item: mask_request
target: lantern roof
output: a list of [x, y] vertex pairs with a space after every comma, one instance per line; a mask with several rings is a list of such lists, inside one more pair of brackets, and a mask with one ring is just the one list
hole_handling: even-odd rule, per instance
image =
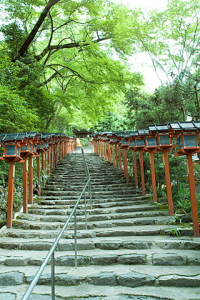
[[186, 121], [184, 122], [170, 122], [169, 124], [171, 127], [173, 131], [180, 131], [191, 130], [195, 131], [199, 129], [199, 126], [200, 122]]
[[149, 126], [149, 131], [152, 132], [164, 132], [162, 131], [166, 132], [169, 132], [169, 126], [168, 124], [164, 124], [160, 125], [161, 124], [157, 125], [149, 125], [148, 128]]
[[200, 121], [193, 121], [193, 123], [199, 130], [200, 128]]
[[128, 132], [124, 132], [124, 133], [123, 137], [126, 138], [130, 138], [130, 133]]
[[117, 131], [116, 133], [117, 137], [123, 137], [125, 133], [124, 131]]
[[149, 135], [149, 130], [147, 129], [139, 129], [137, 130], [138, 132], [139, 137], [140, 136], [144, 136]]
[[26, 133], [10, 133], [6, 134], [2, 134], [1, 136], [1, 140], [5, 142], [5, 141], [9, 142], [7, 141], [24, 141], [24, 140], [26, 137]]
[[136, 131], [131, 131], [130, 133], [129, 131], [130, 137], [137, 137], [138, 136], [138, 132]]
[[28, 139], [36, 139], [37, 141], [37, 132], [28, 132], [26, 136]]

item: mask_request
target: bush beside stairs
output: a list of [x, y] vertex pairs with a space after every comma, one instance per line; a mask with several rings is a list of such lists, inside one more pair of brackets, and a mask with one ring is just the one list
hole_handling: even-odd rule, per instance
[[[193, 228], [175, 224], [175, 217], [168, 216], [168, 211], [159, 209], [158, 205], [153, 202], [150, 195], [141, 196], [141, 191], [136, 192], [133, 182], [127, 184], [123, 175], [112, 165], [99, 157], [86, 148], [86, 159], [90, 171], [92, 187], [92, 210], [90, 206], [89, 195], [87, 191], [87, 214], [88, 228], [85, 230], [84, 207], [84, 197], [77, 210], [78, 250], [78, 268], [74, 268], [74, 225], [72, 219], [60, 242], [55, 253], [55, 265], [56, 299], [91, 300], [134, 300], [200, 299], [200, 238], [193, 238]], [[80, 147], [62, 159], [52, 173], [40, 197], [35, 199], [34, 204], [29, 207], [29, 214], [19, 213], [13, 223], [13, 228], [9, 229], [5, 227], [0, 231], [0, 300], [17, 300], [21, 299], [71, 211], [86, 182], [86, 177]], [[49, 262], [31, 296], [29, 300], [51, 300], [51, 266]], [[179, 232], [180, 236], [175, 235]]]

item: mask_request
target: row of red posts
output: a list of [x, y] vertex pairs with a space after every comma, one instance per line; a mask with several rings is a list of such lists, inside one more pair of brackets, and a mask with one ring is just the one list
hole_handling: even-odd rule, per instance
[[[40, 171], [41, 159], [42, 161], [42, 175], [50, 174], [57, 164], [58, 160], [63, 158], [66, 154], [75, 149], [75, 138], [73, 138], [61, 133], [43, 134], [39, 134], [36, 132], [29, 133], [19, 133], [1, 134], [0, 139], [0, 146], [4, 148], [4, 155], [0, 159], [9, 163], [8, 193], [7, 220], [7, 227], [12, 228], [13, 204], [14, 178], [15, 178], [15, 162], [23, 163], [23, 212], [28, 214], [28, 203], [33, 204], [33, 158], [37, 157], [37, 194], [39, 197], [41, 190], [41, 185], [45, 185], [45, 181], [40, 179]], [[29, 198], [28, 195], [28, 173], [29, 175]]]
[[157, 202], [156, 182], [155, 178], [154, 157], [154, 153], [161, 152], [163, 153], [163, 158], [165, 173], [169, 215], [173, 215], [174, 213], [171, 186], [170, 173], [168, 159], [168, 152], [172, 149], [176, 147], [172, 142], [172, 138], [176, 138], [178, 143], [178, 151], [173, 155], [178, 156], [186, 155], [187, 157], [188, 174], [190, 190], [194, 234], [195, 238], [200, 236], [199, 229], [198, 214], [196, 196], [194, 175], [192, 158], [192, 154], [200, 152], [200, 149], [198, 145], [198, 137], [200, 129], [200, 121], [193, 121], [189, 122], [174, 122], [163, 125], [152, 125], [148, 126], [148, 129], [139, 129], [135, 131], [127, 132], [120, 131], [116, 132], [100, 132], [96, 133], [92, 136], [94, 145], [94, 152], [104, 158], [109, 160], [112, 164], [111, 151], [112, 147], [113, 164], [122, 172], [121, 153], [122, 148], [124, 172], [127, 184], [129, 181], [128, 167], [127, 160], [127, 149], [132, 150], [133, 154], [135, 181], [135, 188], [138, 189], [138, 182], [136, 158], [136, 151], [139, 152], [141, 176], [142, 195], [145, 195], [145, 183], [143, 161], [143, 153], [148, 151], [150, 155], [151, 175], [152, 183], [153, 201]]

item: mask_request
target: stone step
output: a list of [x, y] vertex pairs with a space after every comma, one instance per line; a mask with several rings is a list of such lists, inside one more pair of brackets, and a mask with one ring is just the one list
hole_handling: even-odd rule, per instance
[[[42, 204], [49, 203], [49, 205], [57, 204], [60, 205], [66, 205], [72, 203], [72, 204], [76, 203], [77, 199], [77, 197], [57, 196], [53, 196], [49, 195], [51, 196], [40, 196], [35, 202], [37, 201], [37, 203]], [[138, 196], [136, 195], [132, 195], [129, 197], [128, 198], [127, 195], [123, 197], [118, 197], [102, 198], [100, 199], [96, 198], [92, 198], [92, 203], [96, 204], [99, 208], [103, 204], [107, 205], [105, 204], [111, 205], [111, 203], [115, 203], [130, 202], [136, 201], [135, 202], [137, 206], [138, 200]], [[140, 199], [144, 199], [142, 200], [144, 201], [141, 200], [142, 204], [146, 202], [147, 204], [148, 202], [149, 196], [145, 197]], [[87, 192], [86, 193], [87, 203], [89, 200], [89, 196]], [[152, 202], [153, 201], [149, 202], [152, 203]]]
[[[91, 191], [93, 199], [94, 198], [100, 198], [100, 197], [104, 198], [109, 196], [112, 197], [123, 195], [127, 195], [127, 197], [133, 197], [135, 194], [135, 192], [125, 191], [127, 190], [113, 191], [106, 190], [104, 191], [95, 191], [92, 189]], [[42, 192], [42, 196], [63, 196], [74, 196], [79, 197], [81, 192], [82, 191], [78, 191], [70, 190], [72, 191], [66, 190], [43, 190]]]
[[[101, 227], [99, 228], [94, 226], [92, 229], [88, 229], [87, 234], [92, 233], [93, 237], [119, 237], [124, 236], [128, 237], [133, 236], [150, 236], [160, 235], [183, 236], [193, 236], [193, 231], [192, 227], [188, 228], [182, 227], [176, 227], [173, 225], [168, 224], [166, 225], [159, 224], [155, 226], [156, 225], [145, 225], [141, 226], [141, 224], [139, 225], [115, 227]], [[63, 222], [53, 222], [49, 224], [45, 222], [38, 221], [33, 224], [33, 221], [23, 220], [17, 220], [13, 222], [13, 228], [23, 229], [44, 230], [48, 230], [47, 236], [49, 236], [49, 231], [53, 230], [60, 230], [63, 226]], [[70, 237], [73, 232], [74, 224], [69, 222], [69, 227], [67, 231]], [[78, 230], [85, 230], [85, 224], [77, 224]], [[1, 244], [0, 248], [3, 245]]]
[[[145, 216], [149, 217], [156, 216], [163, 216], [168, 215], [168, 212], [162, 211], [158, 211], [154, 208], [152, 212], [152, 207], [144, 206], [141, 208], [133, 207], [132, 206], [130, 210], [125, 209], [126, 212], [140, 212], [141, 210], [141, 213], [131, 214], [131, 216], [129, 217], [129, 215], [125, 214], [125, 217], [122, 213], [122, 209], [120, 207], [120, 213], [117, 208], [122, 206], [115, 205], [117, 206], [105, 205], [105, 208], [103, 204], [102, 203], [101, 208], [95, 207], [95, 205], [93, 205], [94, 209], [90, 209], [89, 205], [86, 206], [87, 210], [87, 215], [96, 217], [95, 216], [99, 217], [99, 215], [111, 215], [111, 218], [117, 219], [118, 218], [117, 214], [121, 214], [121, 218], [125, 219], [127, 215], [129, 218], [132, 217], [138, 217]], [[32, 207], [28, 209], [29, 214], [40, 215], [69, 215], [71, 212], [73, 206], [61, 206], [63, 207], [57, 206], [57, 209], [52, 207], [37, 205], [39, 206]], [[77, 215], [85, 215], [85, 209], [84, 202], [77, 207]], [[149, 211], [150, 209], [150, 212], [145, 214], [144, 211]], [[18, 219], [21, 217], [17, 217]], [[24, 215], [27, 216], [27, 214]], [[114, 216], [112, 215], [115, 214]]]
[[[166, 269], [162, 266], [162, 271], [152, 274], [154, 270], [152, 266], [150, 271], [148, 267], [143, 266], [142, 273], [140, 265], [135, 265], [131, 270], [127, 270], [127, 266], [120, 265], [120, 271], [118, 265], [113, 266], [101, 266], [101, 271], [93, 268], [94, 267], [80, 267], [72, 272], [64, 266], [56, 266], [55, 280], [56, 286], [76, 286], [86, 284], [97, 286], [108, 286], [122, 286], [131, 288], [135, 288], [141, 286], [157, 287], [158, 288], [163, 286], [178, 287], [194, 287], [199, 288], [200, 284], [200, 276], [197, 267], [192, 267], [192, 271], [189, 272], [189, 265], [188, 268], [188, 276], [184, 275], [181, 271], [177, 271], [177, 273], [173, 273]], [[36, 268], [33, 266], [26, 266], [20, 271], [10, 269], [8, 272], [4, 273], [0, 273], [0, 286], [18, 286], [25, 283], [30, 284], [33, 279], [32, 273]], [[51, 285], [51, 279], [50, 266], [47, 266], [45, 271], [38, 281], [38, 285]], [[5, 268], [9, 269], [7, 266], [2, 266], [1, 271]]]
[[[67, 299], [74, 300], [173, 300], [179, 300], [194, 299], [199, 300], [200, 288], [182, 287], [174, 287], [162, 286], [158, 287], [146, 286], [133, 287], [119, 286], [106, 286], [106, 294], [105, 291], [105, 286], [100, 286], [84, 283], [80, 285], [76, 286], [62, 286], [56, 285], [56, 293], [58, 296], [54, 299], [59, 300]], [[2, 300], [21, 300], [27, 288], [27, 284], [23, 284], [16, 286], [7, 286], [1, 287], [0, 296]], [[29, 299], [32, 300], [51, 300], [51, 293], [49, 287], [46, 285], [37, 285]]]
[[[114, 214], [108, 213], [107, 215], [103, 214], [95, 215], [87, 215], [88, 229], [97, 228], [109, 228], [122, 226], [134, 226], [147, 225], [170, 224], [174, 224], [176, 221], [175, 217], [167, 216], [166, 212], [159, 211], [153, 212], [143, 209], [145, 210], [141, 210], [141, 213], [136, 212], [136, 213], [127, 212], [126, 214]], [[52, 223], [65, 223], [67, 220], [67, 210], [65, 216], [62, 210], [63, 214], [57, 215], [22, 214], [18, 215], [16, 221], [14, 221], [13, 226], [19, 226], [20, 220], [34, 222], [43, 222], [51, 224]], [[85, 215], [83, 210], [77, 212], [77, 228], [82, 230], [85, 226]], [[70, 223], [69, 228], [73, 227], [74, 222], [72, 217]], [[29, 226], [25, 222], [23, 226]], [[162, 217], [165, 216], [165, 218]]]
[[[83, 183], [77, 186], [77, 185], [62, 183], [64, 184], [56, 184], [52, 183], [50, 184], [46, 184], [42, 191], [49, 190], [70, 190], [68, 191], [75, 190], [81, 190], [84, 188], [85, 184], [86, 183]], [[115, 192], [117, 191], [130, 192], [135, 193], [135, 189], [132, 187], [128, 187], [120, 186], [116, 184], [112, 185], [109, 185], [105, 187], [105, 185], [99, 185], [97, 186], [91, 185], [93, 191], [111, 191]]]
[[[51, 203], [51, 205], [45, 204], [43, 204], [43, 201], [39, 202], [36, 204], [29, 206], [28, 211], [30, 213], [35, 213], [34, 210], [41, 210], [37, 212], [39, 213], [37, 214], [44, 214], [46, 213], [41, 211], [44, 210], [60, 210], [62, 215], [62, 213], [61, 209], [67, 209], [71, 208], [76, 204], [76, 200], [67, 201], [65, 200], [61, 201], [57, 201], [57, 199], [55, 204]], [[90, 209], [89, 199], [87, 199], [86, 207], [88, 211], [90, 211], [90, 214], [95, 214], [96, 211], [100, 211], [102, 212], [105, 210], [99, 210], [99, 208], [105, 208], [103, 209], [110, 208], [119, 207], [131, 205], [137, 205], [144, 204], [144, 201], [131, 201], [133, 200], [127, 201], [123, 201], [113, 202], [98, 204], [93, 202], [92, 207], [94, 209], [90, 210]], [[81, 200], [80, 203], [81, 206], [84, 205], [84, 200]], [[63, 204], [64, 202], [64, 206]]]
[[[114, 265], [118, 264], [121, 265], [142, 265], [165, 266], [200, 266], [200, 259], [199, 254], [196, 250], [191, 253], [191, 251], [182, 251], [180, 254], [180, 249], [173, 253], [163, 252], [153, 253], [148, 249], [147, 251], [143, 250], [136, 253], [130, 250], [122, 249], [124, 250], [116, 250], [113, 252], [95, 248], [92, 253], [87, 253], [84, 251], [79, 251], [77, 257], [77, 262], [78, 266], [84, 266], [99, 265], [97, 266]], [[13, 252], [13, 256], [7, 255], [1, 255], [0, 260], [0, 265], [12, 266], [16, 266], [41, 265], [45, 257], [42, 255], [37, 253], [30, 255], [30, 251], [21, 250], [16, 256]], [[75, 266], [75, 255], [72, 251], [68, 251], [67, 255], [63, 255], [61, 252], [55, 253], [55, 266]], [[51, 262], [49, 260], [49, 265]], [[83, 256], [82, 252], [84, 252]]]
[[[193, 250], [192, 255], [196, 252], [200, 256], [199, 252], [200, 248], [200, 241], [196, 241], [188, 240], [187, 237], [164, 236], [160, 235], [156, 236], [141, 236], [137, 238], [130, 236], [109, 237], [109, 240], [104, 237], [96, 237], [94, 232], [90, 230], [82, 230], [84, 231], [77, 232], [78, 244], [80, 244], [83, 250], [86, 250], [84, 244], [88, 241], [92, 248], [92, 249], [111, 250], [112, 252], [117, 250], [124, 251], [128, 248], [128, 251], [133, 250], [140, 250], [142, 251], [151, 249], [152, 253], [158, 252], [173, 251], [177, 250], [179, 254], [183, 251]], [[48, 250], [45, 248], [49, 245], [44, 244], [44, 248], [42, 247], [43, 243], [40, 239], [46, 239], [45, 243], [46, 242], [51, 241], [51, 246], [58, 235], [60, 231], [56, 230], [52, 232], [46, 232], [46, 230], [34, 231], [36, 230], [28, 230], [30, 231], [19, 229], [8, 229], [10, 230], [4, 231], [4, 235], [1, 239], [1, 249], [13, 249], [17, 253], [18, 253], [17, 249], [22, 247], [20, 246], [25, 242], [26, 244], [28, 239], [35, 239], [39, 245], [41, 250]], [[74, 241], [74, 231], [66, 231], [65, 232], [61, 241], [69, 244], [68, 248], [68, 252], [70, 249], [74, 249], [73, 245]], [[7, 250], [3, 250], [6, 252], [2, 252], [4, 256], [8, 255]], [[35, 247], [33, 240], [29, 246], [33, 245], [34, 249]], [[35, 238], [40, 238], [38, 240]]]

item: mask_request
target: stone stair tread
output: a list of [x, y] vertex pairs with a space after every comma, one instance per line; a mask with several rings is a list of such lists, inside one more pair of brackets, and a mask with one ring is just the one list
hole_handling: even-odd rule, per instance
[[[192, 251], [168, 250], [163, 251], [163, 249], [145, 249], [134, 251], [136, 250], [124, 249], [117, 250], [111, 251], [97, 248], [91, 251], [85, 250], [80, 250], [77, 257], [79, 266], [86, 265], [90, 266], [97, 265], [101, 266], [104, 265], [111, 265], [115, 264], [122, 265], [127, 265], [127, 268], [136, 265], [147, 265], [145, 264], [156, 266], [184, 266], [189, 265], [196, 266], [200, 266], [200, 258], [199, 251]], [[0, 265], [14, 266], [37, 265], [41, 265], [42, 262], [46, 255], [45, 251], [31, 251], [31, 256], [29, 251], [22, 250], [14, 252], [12, 256], [5, 252], [5, 253], [0, 256]], [[59, 251], [56, 251], [55, 256], [55, 266], [74, 266], [74, 251], [68, 251], [67, 253], [63, 253]]]
[[[105, 204], [105, 206], [102, 202], [98, 207], [93, 209], [89, 208], [87, 210], [88, 215], [91, 216], [95, 216], [102, 215], [104, 211], [105, 216], [108, 213], [112, 215], [115, 214], [120, 214], [126, 211], [126, 215], [130, 213], [140, 214], [146, 212], [146, 214], [149, 210], [149, 214], [154, 213], [155, 213], [154, 210], [160, 214], [166, 215], [169, 213], [167, 212], [158, 210], [156, 206], [150, 205], [142, 205], [138, 208], [139, 207], [134, 205], [130, 206], [126, 206], [124, 209], [123, 207], [117, 208], [110, 205]], [[66, 215], [70, 214], [74, 205], [70, 205], [69, 207], [60, 209], [59, 206], [57, 210], [55, 209], [53, 210], [52, 208], [44, 210], [46, 211], [45, 216], [49, 215], [49, 213], [51, 213], [55, 212], [56, 216], [60, 211], [60, 215]], [[80, 203], [77, 209], [77, 212], [81, 212], [85, 213], [85, 210], [84, 203]], [[40, 216], [40, 214], [37, 214], [40, 208], [38, 205], [37, 209], [31, 209], [31, 212], [35, 210], [35, 214], [31, 213], [32, 216]], [[21, 213], [21, 214], [17, 216], [27, 216], [30, 214], [25, 214]], [[97, 213], [100, 212], [102, 213]]]
[[[106, 296], [105, 293], [105, 286], [93, 286], [87, 283], [83, 283], [79, 286], [56, 286], [56, 294], [59, 295], [57, 299], [61, 300], [60, 296], [61, 297], [70, 297], [71, 300], [124, 300], [135, 300], [142, 299], [141, 297], [144, 296], [143, 299], [151, 300], [181, 300], [190, 299], [199, 300], [200, 288], [193, 288], [193, 289], [185, 287], [167, 287], [154, 288], [150, 286], [138, 287], [132, 288], [128, 287], [116, 286], [106, 286]], [[0, 292], [1, 300], [21, 300], [28, 286], [27, 284], [24, 284], [19, 287], [16, 286], [2, 287]], [[49, 287], [44, 285], [39, 285], [34, 288], [33, 295], [35, 296], [34, 300], [36, 299], [41, 300], [51, 300], [51, 292]], [[15, 298], [7, 298], [10, 296], [15, 295]], [[163, 299], [163, 295], [168, 295], [167, 299], [166, 296]], [[42, 298], [47, 296], [49, 294], [49, 298]], [[138, 296], [135, 295], [140, 295], [139, 299]]]
[[[105, 265], [101, 266], [101, 272], [98, 265], [91, 265], [89, 266], [80, 266], [76, 269], [75, 267], [69, 266], [57, 266], [55, 271], [57, 274], [61, 273], [65, 273], [72, 276], [80, 276], [85, 277], [91, 274], [99, 273], [104, 272], [114, 272], [118, 274], [125, 274], [131, 272], [131, 271], [150, 275], [154, 274], [155, 277], [161, 276], [174, 275], [181, 275], [185, 276], [186, 269], [187, 271], [187, 276], [198, 276], [200, 281], [200, 275], [199, 266], [176, 266], [176, 271], [175, 273], [171, 266], [160, 266], [146, 265], [142, 265], [142, 271], [141, 269], [141, 265], [129, 265], [131, 266], [123, 265]], [[20, 271], [26, 275], [26, 276], [30, 276], [35, 275], [38, 269], [38, 266], [33, 266], [30, 265], [26, 266], [21, 266]], [[17, 266], [9, 266], [1, 265], [0, 275], [6, 271], [12, 272], [13, 271], [17, 271]], [[50, 274], [51, 270], [51, 266], [47, 265], [42, 274]]]
[[[151, 237], [143, 235], [138, 237], [128, 236], [109, 237], [109, 239], [106, 237], [98, 237], [94, 236], [90, 238], [96, 241], [97, 242], [106, 241], [106, 242], [113, 241], [126, 242], [134, 243], [143, 241], [155, 243], [159, 243], [163, 248], [167, 248], [170, 242], [171, 246], [175, 246], [179, 248], [183, 245], [185, 244], [189, 247], [191, 246], [189, 245], [194, 245], [199, 251], [200, 249], [200, 238], [197, 238], [185, 236], [176, 237], [176, 236], [161, 235], [151, 236]], [[4, 239], [5, 241], [9, 238], [9, 240], [12, 244], [13, 238], [9, 237], [4, 237], [6, 236], [4, 235], [11, 233], [9, 234], [15, 233], [13, 234], [24, 233], [30, 234], [34, 233], [38, 234], [38, 230], [30, 229], [28, 231], [25, 229], [19, 229], [17, 228], [13, 229], [9, 229], [5, 228], [2, 232], [1, 236], [1, 240]], [[79, 232], [77, 232], [78, 240], [81, 235], [82, 236], [86, 236], [85, 235], [93, 233], [94, 230], [82, 230]], [[58, 229], [54, 231], [56, 235], [58, 235], [60, 231], [60, 229]], [[46, 230], [40, 230], [41, 235], [42, 233], [46, 234]], [[71, 232], [72, 236], [74, 234], [73, 230], [69, 232]], [[71, 240], [69, 239], [74, 237], [72, 237], [69, 238], [65, 240]], [[82, 237], [79, 239], [83, 240], [81, 239], [85, 237]]]

